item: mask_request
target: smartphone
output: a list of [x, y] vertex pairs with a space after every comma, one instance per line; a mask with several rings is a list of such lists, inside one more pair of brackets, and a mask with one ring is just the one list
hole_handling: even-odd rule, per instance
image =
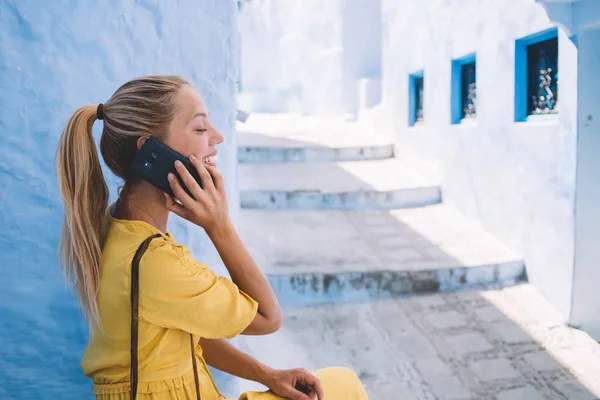
[[143, 179], [172, 196], [175, 196], [168, 181], [168, 173], [172, 173], [176, 176], [184, 190], [193, 198], [193, 196], [182, 180], [174, 165], [176, 160], [180, 160], [200, 186], [202, 186], [200, 177], [196, 169], [186, 157], [159, 141], [149, 137], [137, 153], [131, 165], [130, 170], [137, 176]]

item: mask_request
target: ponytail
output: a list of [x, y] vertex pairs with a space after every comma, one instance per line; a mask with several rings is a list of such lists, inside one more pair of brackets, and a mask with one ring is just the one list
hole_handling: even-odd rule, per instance
[[92, 126], [96, 119], [103, 119], [103, 130], [100, 142], [100, 152], [107, 167], [118, 177], [124, 180], [126, 185], [136, 178], [128, 171], [137, 151], [137, 142], [142, 135], [164, 140], [175, 113], [175, 95], [189, 82], [176, 76], [148, 76], [133, 79], [123, 85], [103, 105], [88, 105], [76, 110], [69, 120], [59, 142], [56, 155], [58, 181], [65, 211], [60, 244], [60, 260], [69, 283], [76, 288], [84, 312], [90, 324], [101, 327], [97, 299], [101, 273], [100, 269], [101, 255], [109, 223], [106, 215], [109, 197], [109, 193], [99, 161], [99, 156], [92, 134]]
[[106, 232], [106, 211], [108, 204], [109, 194], [92, 134], [92, 126], [97, 117], [97, 106], [87, 105], [76, 110], [69, 120], [60, 139], [56, 155], [58, 184], [64, 204], [65, 213], [60, 240], [59, 256], [67, 279], [77, 290], [84, 312], [89, 322], [100, 326], [100, 318], [97, 301], [100, 278], [100, 263], [102, 248]]

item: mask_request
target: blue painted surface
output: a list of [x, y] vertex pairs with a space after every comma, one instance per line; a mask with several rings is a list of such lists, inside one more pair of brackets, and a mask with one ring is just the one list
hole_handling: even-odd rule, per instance
[[[183, 0], [175, 2], [138, 1], [134, 2], [113, 0], [97, 2], [22, 0], [8, 0], [0, 2], [0, 154], [0, 333], [0, 399], [92, 399], [90, 382], [82, 373], [79, 365], [81, 354], [87, 340], [87, 327], [74, 300], [66, 289], [57, 264], [57, 248], [62, 220], [62, 206], [53, 169], [53, 161], [58, 139], [70, 113], [80, 106], [105, 101], [124, 82], [136, 76], [150, 74], [180, 74], [191, 79], [207, 100], [215, 124], [227, 140], [220, 148], [219, 167], [226, 177], [234, 218], [238, 215], [235, 172], [236, 158], [234, 127], [237, 60], [236, 6], [234, 1], [207, 1]], [[180, 242], [189, 244], [196, 256], [208, 261], [220, 272], [215, 253], [200, 229], [172, 218], [170, 227]], [[114, 200], [117, 182], [110, 177], [109, 182]], [[100, 123], [95, 123], [94, 130], [97, 139], [100, 133]]]
[[317, 273], [303, 274], [269, 275], [268, 279], [276, 294], [281, 305], [285, 307], [296, 307], [323, 304], [358, 303], [376, 299], [383, 299], [414, 294], [446, 292], [468, 289], [497, 289], [517, 284], [526, 280], [524, 265], [522, 261], [515, 260], [498, 264], [482, 265], [467, 267], [449, 267], [431, 270], [407, 270], [403, 271], [385, 270], [362, 272]]
[[241, 146], [238, 150], [238, 162], [251, 164], [260, 163], [284, 163], [325, 162], [332, 162], [385, 159], [394, 157], [394, 153], [393, 144], [388, 145], [366, 146], [337, 148], [321, 147], [308, 148], [304, 147], [293, 148], [269, 147], [255, 147]]
[[271, 190], [242, 190], [240, 194], [242, 207], [246, 209], [295, 210], [383, 210], [422, 207], [441, 203], [441, 194], [438, 186], [424, 186], [422, 187], [407, 188], [385, 191], [363, 190], [352, 192], [323, 192], [316, 190], [279, 191]]
[[[521, 122], [528, 119], [528, 101], [531, 101], [528, 97], [528, 71], [527, 48], [532, 45], [550, 39], [558, 37], [558, 29], [553, 27], [527, 36], [515, 41], [515, 104], [514, 108], [515, 116], [515, 122]], [[559, 47], [560, 50], [560, 42]]]
[[476, 62], [476, 55], [472, 53], [452, 61], [452, 74], [451, 81], [452, 85], [451, 96], [451, 108], [452, 124], [459, 124], [462, 120], [462, 109], [463, 105], [462, 92], [462, 67], [466, 64]]
[[600, 26], [600, 2], [593, 0], [579, 0], [572, 4], [572, 21], [575, 32], [584, 29], [598, 29]]

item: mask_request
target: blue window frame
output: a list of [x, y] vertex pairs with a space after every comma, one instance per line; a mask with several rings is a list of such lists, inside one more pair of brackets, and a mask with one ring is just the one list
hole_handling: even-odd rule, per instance
[[451, 112], [452, 123], [457, 124], [466, 119], [476, 118], [476, 112], [477, 97], [476, 88], [476, 57], [474, 53], [452, 61], [452, 75]]
[[409, 75], [409, 127], [424, 121], [424, 73], [422, 71]]
[[516, 41], [515, 66], [515, 121], [523, 121], [532, 116], [554, 114], [558, 113], [558, 81], [559, 77], [558, 64], [558, 31], [556, 27]]

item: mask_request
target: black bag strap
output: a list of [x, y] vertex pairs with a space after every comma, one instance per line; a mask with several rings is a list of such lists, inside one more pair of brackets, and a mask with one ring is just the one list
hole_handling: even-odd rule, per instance
[[[162, 236], [161, 234], [156, 234], [147, 238], [138, 248], [133, 258], [131, 269], [131, 335], [130, 356], [131, 360], [130, 367], [130, 399], [135, 400], [137, 395], [138, 377], [138, 359], [139, 307], [139, 263], [143, 255], [149, 246], [152, 240]], [[198, 375], [197, 364], [195, 356], [193, 335], [190, 333], [190, 344], [192, 361], [197, 400], [201, 400], [200, 388], [199, 384]]]

